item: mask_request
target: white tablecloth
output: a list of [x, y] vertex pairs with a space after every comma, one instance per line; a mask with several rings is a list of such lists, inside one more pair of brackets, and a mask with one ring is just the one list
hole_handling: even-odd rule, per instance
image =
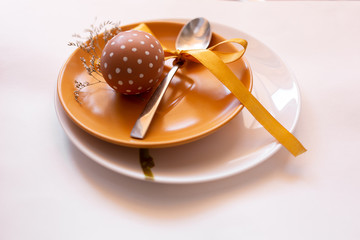
[[[0, 5], [0, 180], [0, 239], [8, 240], [41, 239], [267, 239], [360, 239], [360, 159], [358, 151], [360, 147], [360, 2], [271, 2], [267, 3], [216, 1], [145, 1], [66, 1], [3, 1]], [[99, 20], [121, 20], [123, 24], [158, 18], [191, 18], [203, 15], [211, 21], [235, 27], [261, 40], [278, 53], [292, 69], [297, 77], [302, 97], [302, 110], [295, 134], [309, 151], [295, 159], [284, 148], [260, 165], [246, 172], [214, 182], [183, 185], [159, 184], [132, 179], [113, 172], [95, 163], [79, 151], [68, 139], [58, 121], [54, 109], [54, 92], [58, 73], [62, 65], [74, 49], [67, 46], [72, 34], [81, 31], [92, 23], [97, 16]]]

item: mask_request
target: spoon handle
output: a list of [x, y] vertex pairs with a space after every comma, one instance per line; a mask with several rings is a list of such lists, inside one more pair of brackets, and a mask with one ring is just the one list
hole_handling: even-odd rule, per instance
[[171, 69], [163, 80], [159, 85], [149, 100], [144, 109], [137, 120], [131, 132], [130, 136], [137, 139], [142, 139], [144, 138], [149, 127], [151, 123], [157, 109], [164, 95], [167, 88], [168, 88], [169, 84], [180, 66], [180, 64], [175, 64]]

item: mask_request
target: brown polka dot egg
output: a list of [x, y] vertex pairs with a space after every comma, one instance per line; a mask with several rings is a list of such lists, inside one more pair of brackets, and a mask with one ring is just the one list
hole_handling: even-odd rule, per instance
[[161, 45], [155, 37], [148, 33], [137, 30], [131, 30], [127, 31], [121, 32], [108, 41], [102, 52], [101, 59], [101, 71], [104, 78], [109, 85], [119, 93], [128, 94], [139, 94], [151, 89], [155, 85], [163, 71], [164, 63], [164, 53]]

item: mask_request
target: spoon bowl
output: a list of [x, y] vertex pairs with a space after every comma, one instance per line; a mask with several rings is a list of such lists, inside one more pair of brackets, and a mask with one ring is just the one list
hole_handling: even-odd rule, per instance
[[203, 49], [207, 48], [210, 42], [212, 33], [210, 24], [206, 19], [202, 18], [196, 18], [191, 21], [182, 28], [176, 40], [176, 48], [180, 50], [199, 49]]

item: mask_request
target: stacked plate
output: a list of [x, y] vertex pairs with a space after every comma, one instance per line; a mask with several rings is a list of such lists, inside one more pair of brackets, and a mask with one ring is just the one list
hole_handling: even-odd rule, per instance
[[[214, 180], [235, 174], [250, 168], [263, 161], [276, 152], [281, 147], [272, 136], [263, 129], [234, 96], [205, 68], [199, 64], [191, 63], [177, 73], [166, 93], [145, 139], [141, 140], [131, 138], [129, 133], [151, 94], [151, 92], [137, 96], [124, 96], [117, 94], [106, 84], [99, 83], [82, 89], [77, 102], [74, 94], [75, 82], [94, 81], [87, 73], [80, 60], [83, 52], [76, 50], [69, 58], [59, 74], [55, 104], [59, 120], [70, 140], [85, 154], [91, 159], [110, 169], [122, 174], [139, 179], [146, 179], [139, 162], [139, 148], [149, 148], [156, 166], [152, 168], [154, 178], [150, 181], [169, 183], [190, 183]], [[278, 120], [292, 132], [298, 120], [300, 108], [300, 97], [295, 78], [280, 58], [264, 44], [252, 37], [234, 28], [211, 22], [213, 33], [212, 44], [231, 38], [245, 38], [249, 44], [245, 56], [239, 61], [229, 64], [229, 67], [270, 112]], [[186, 20], [147, 21], [147, 24], [162, 44], [169, 48], [174, 48], [176, 36]], [[234, 46], [225, 46], [223, 51], [231, 51]], [[171, 60], [165, 63], [167, 71], [172, 65]], [[124, 31], [137, 25], [132, 25], [122, 27]]]

